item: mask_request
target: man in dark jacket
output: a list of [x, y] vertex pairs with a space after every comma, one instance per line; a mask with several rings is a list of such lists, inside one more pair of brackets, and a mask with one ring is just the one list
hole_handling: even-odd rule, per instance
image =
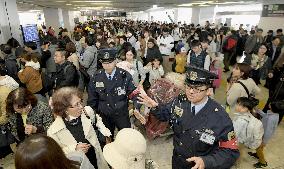
[[222, 106], [208, 96], [213, 83], [213, 80], [217, 78], [215, 74], [201, 68], [193, 67], [189, 67], [186, 77], [185, 84], [185, 95], [180, 95], [171, 102], [164, 105], [159, 104], [145, 94], [140, 94], [139, 96], [140, 102], [151, 108], [151, 112], [161, 121], [169, 121], [174, 132], [173, 139], [173, 145], [174, 147], [172, 159], [172, 169], [179, 169], [196, 168], [201, 169], [228, 169], [233, 166], [239, 156], [239, 152], [232, 122], [230, 118]]
[[116, 67], [117, 62], [115, 57], [116, 51], [105, 49], [100, 51], [100, 60], [102, 63], [103, 69], [96, 71], [92, 77], [89, 84], [88, 93], [88, 105], [92, 107], [96, 112], [100, 114], [105, 125], [111, 132], [113, 137], [116, 126], [120, 130], [124, 128], [129, 128], [131, 127], [129, 115], [128, 110], [128, 100], [131, 99], [134, 101], [134, 107], [138, 106], [137, 105], [137, 100], [135, 94], [135, 87], [133, 83], [132, 76], [126, 71], [120, 68]]
[[5, 65], [7, 69], [7, 75], [8, 75], [17, 81], [19, 81], [18, 77], [17, 73], [18, 75], [18, 69], [19, 71], [18, 67], [16, 57], [17, 56], [13, 55], [11, 46], [7, 45], [4, 45], [2, 51], [4, 54]]
[[54, 89], [57, 89], [62, 87], [71, 86], [75, 87], [78, 86], [79, 78], [79, 76], [75, 67], [72, 62], [66, 61], [65, 56], [65, 51], [60, 49], [59, 49], [55, 52], [54, 59], [56, 64], [57, 64], [56, 68], [56, 72], [54, 74]]

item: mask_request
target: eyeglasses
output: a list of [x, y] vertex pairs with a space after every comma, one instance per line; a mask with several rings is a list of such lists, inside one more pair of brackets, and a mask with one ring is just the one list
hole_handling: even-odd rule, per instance
[[82, 108], [83, 106], [82, 100], [81, 102], [78, 102], [74, 105], [72, 105], [68, 108]]
[[209, 88], [203, 89], [197, 88], [200, 86], [191, 86], [187, 85], [186, 88], [186, 90], [193, 90], [194, 93], [200, 93], [205, 91]]

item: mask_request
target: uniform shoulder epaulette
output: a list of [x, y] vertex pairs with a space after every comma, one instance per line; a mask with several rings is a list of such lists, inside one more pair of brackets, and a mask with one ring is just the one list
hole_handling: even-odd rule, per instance
[[185, 93], [180, 93], [178, 96], [178, 100], [183, 102], [188, 100], [187, 99], [187, 98]]

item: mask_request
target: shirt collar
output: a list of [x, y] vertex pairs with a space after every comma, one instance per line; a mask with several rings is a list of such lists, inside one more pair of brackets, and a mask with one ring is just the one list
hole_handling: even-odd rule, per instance
[[109, 74], [105, 71], [106, 76], [109, 78], [110, 75], [111, 80], [112, 80], [114, 76], [116, 71], [116, 67], [115, 67], [112, 72], [113, 73]]
[[206, 99], [203, 103], [199, 104], [195, 104], [191, 103], [191, 109], [194, 105], [195, 107], [195, 114], [196, 114], [205, 106], [208, 101], [208, 96], [206, 96]]

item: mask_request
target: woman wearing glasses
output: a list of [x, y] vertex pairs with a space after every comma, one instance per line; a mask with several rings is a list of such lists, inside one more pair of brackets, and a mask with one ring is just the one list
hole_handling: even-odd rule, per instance
[[82, 94], [75, 88], [68, 87], [61, 88], [54, 93], [52, 99], [51, 106], [56, 117], [55, 120], [46, 133], [51, 137], [63, 148], [63, 151], [67, 154], [71, 153], [75, 151], [79, 151], [84, 152], [94, 167], [100, 169], [108, 169], [107, 164], [103, 157], [101, 147], [96, 133], [95, 128], [98, 128], [103, 135], [107, 137], [111, 135], [110, 131], [106, 128], [102, 122], [100, 117], [94, 114], [94, 111], [89, 107], [83, 107], [81, 102], [82, 98]]
[[37, 100], [34, 94], [33, 94], [28, 90], [24, 88], [19, 88], [9, 93], [6, 102], [6, 109], [8, 120], [11, 126], [11, 132], [15, 137], [18, 143], [24, 141], [25, 137], [30, 135], [40, 133], [45, 133], [53, 121], [53, 117], [50, 109], [47, 104]]

